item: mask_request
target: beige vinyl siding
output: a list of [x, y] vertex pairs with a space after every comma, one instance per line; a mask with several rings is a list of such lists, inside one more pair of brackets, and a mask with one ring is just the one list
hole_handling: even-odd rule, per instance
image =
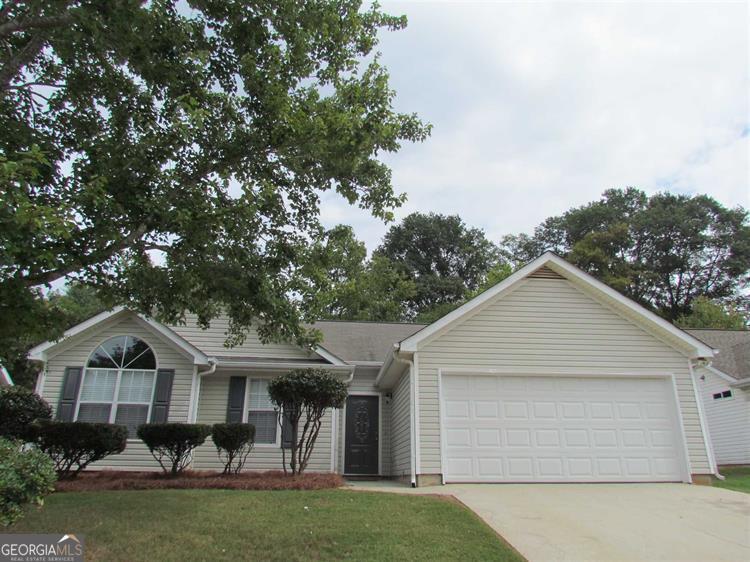
[[410, 412], [411, 402], [409, 376], [408, 369], [402, 376], [392, 391], [391, 414], [392, 419], [391, 452], [391, 475], [398, 477], [411, 477], [411, 421]]
[[233, 357], [249, 357], [283, 359], [302, 359], [319, 358], [316, 354], [308, 352], [292, 344], [286, 343], [274, 343], [262, 344], [254, 328], [248, 331], [245, 341], [241, 344], [231, 348], [224, 345], [226, 340], [229, 323], [227, 316], [217, 317], [211, 321], [210, 329], [204, 330], [198, 326], [194, 315], [187, 315], [185, 325], [169, 326], [173, 331], [181, 336], [208, 356]]
[[[391, 467], [390, 435], [391, 431], [391, 405], [374, 385], [375, 380], [379, 371], [379, 367], [361, 366], [356, 366], [354, 376], [348, 388], [350, 394], [364, 393], [380, 395], [380, 433], [379, 437], [380, 443], [380, 457], [381, 475], [389, 475]], [[336, 410], [337, 420], [337, 429], [338, 439], [337, 448], [336, 471], [343, 474], [345, 466], [345, 433], [346, 429], [345, 418], [345, 409]]]
[[[201, 381], [200, 397], [197, 414], [197, 423], [207, 424], [226, 423], [226, 417], [230, 375], [215, 374], [204, 377]], [[329, 411], [325, 416], [314, 450], [307, 469], [310, 472], [331, 472], [331, 429], [332, 417]], [[251, 453], [245, 466], [245, 470], [283, 470], [281, 447], [265, 445], [256, 445]], [[195, 450], [193, 462], [193, 468], [197, 470], [218, 470], [223, 469], [223, 465], [218, 458], [215, 446], [209, 438], [204, 445]], [[255, 374], [248, 377], [254, 378]]]
[[441, 473], [438, 388], [438, 370], [451, 368], [504, 369], [515, 367], [544, 373], [545, 368], [594, 371], [630, 373], [645, 372], [674, 374], [676, 381], [692, 473], [710, 473], [687, 357], [616, 313], [564, 279], [528, 278], [519, 282], [512, 292], [491, 300], [468, 317], [422, 344], [416, 354], [419, 376], [421, 464], [417, 472], [425, 474]]
[[[175, 369], [168, 419], [172, 422], [187, 422], [193, 373], [193, 363], [180, 352], [175, 349], [174, 344], [165, 340], [146, 327], [144, 323], [131, 314], [120, 316], [116, 321], [100, 325], [87, 334], [82, 334], [58, 353], [48, 358], [43, 384], [42, 395], [51, 405], [56, 410], [66, 367], [84, 367], [90, 355], [99, 344], [113, 336], [122, 335], [132, 335], [140, 338], [151, 346], [155, 354], [158, 368]], [[144, 444], [138, 439], [129, 440], [126, 450], [121, 454], [111, 456], [91, 467], [102, 468], [116, 468], [137, 470], [154, 469], [159, 467]]]
[[[699, 369], [695, 372], [697, 377], [706, 377], [700, 383], [701, 394], [704, 401], [704, 409], [714, 453], [718, 464], [750, 464], [750, 393], [740, 389], [730, 387], [730, 382], [712, 372], [705, 369]], [[731, 389], [732, 394], [731, 398], [715, 400], [712, 394], [723, 392]]]

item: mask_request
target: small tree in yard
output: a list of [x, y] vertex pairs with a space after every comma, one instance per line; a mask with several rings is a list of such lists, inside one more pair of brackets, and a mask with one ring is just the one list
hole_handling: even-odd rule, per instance
[[74, 477], [91, 463], [98, 461], [110, 455], [121, 453], [126, 447], [128, 433], [126, 426], [103, 423], [67, 422], [53, 421], [36, 424], [33, 430], [35, 440], [40, 449], [52, 458], [56, 469], [61, 479]]
[[[283, 428], [287, 421], [291, 432], [291, 456], [289, 467], [293, 475], [302, 473], [306, 469], [322, 424], [322, 419], [327, 409], [343, 407], [347, 394], [346, 385], [330, 372], [323, 369], [297, 369], [285, 374], [271, 381], [268, 386], [268, 393], [273, 403], [279, 408], [279, 422]], [[283, 456], [284, 470], [287, 474], [286, 453], [284, 449]]]
[[137, 435], [146, 445], [165, 473], [175, 476], [186, 468], [190, 461], [192, 451], [204, 443], [206, 439], [211, 433], [211, 426], [199, 424], [166, 423], [164, 424], [143, 424], [138, 427]]
[[247, 458], [253, 448], [255, 435], [255, 426], [251, 424], [241, 423], [222, 423], [218, 424], [214, 424], [212, 430], [212, 438], [217, 450], [218, 458], [225, 464], [223, 474], [238, 474], [243, 468]]
[[5, 437], [11, 439], [29, 440], [31, 437], [29, 432], [32, 423], [38, 420], [51, 420], [51, 408], [46, 401], [28, 389], [18, 386], [2, 386], [0, 390], [0, 437]]

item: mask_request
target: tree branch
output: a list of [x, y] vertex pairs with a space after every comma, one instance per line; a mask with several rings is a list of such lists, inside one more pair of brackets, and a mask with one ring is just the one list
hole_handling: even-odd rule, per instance
[[46, 30], [69, 24], [73, 21], [73, 17], [71, 13], [66, 13], [61, 15], [55, 16], [24, 18], [13, 20], [0, 25], [0, 38], [9, 36], [14, 33], [21, 31], [28, 31], [33, 29]]
[[46, 41], [46, 36], [39, 34], [32, 37], [24, 47], [18, 51], [4, 64], [0, 70], [0, 92], [7, 90], [11, 82], [21, 69], [32, 61], [41, 51]]
[[137, 227], [128, 235], [121, 240], [110, 244], [101, 250], [95, 251], [88, 255], [73, 261], [64, 267], [51, 270], [28, 276], [23, 279], [24, 284], [28, 287], [42, 285], [46, 285], [54, 281], [88, 266], [99, 262], [110, 257], [116, 253], [125, 250], [141, 238], [148, 230], [146, 225], [142, 224]]

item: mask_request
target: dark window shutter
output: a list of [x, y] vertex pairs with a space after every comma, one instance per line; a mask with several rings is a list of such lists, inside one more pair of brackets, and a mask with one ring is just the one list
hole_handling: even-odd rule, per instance
[[292, 449], [292, 442], [294, 438], [292, 429], [292, 425], [287, 416], [283, 414], [282, 427], [282, 434], [281, 436], [282, 448], [287, 449]]
[[246, 382], [246, 377], [230, 377], [229, 388], [227, 411], [226, 419], [228, 423], [242, 423], [245, 396]]
[[57, 411], [57, 419], [61, 421], [65, 421], [69, 422], [73, 421], [83, 372], [83, 367], [66, 367]]
[[156, 383], [150, 421], [152, 423], [167, 423], [174, 376], [175, 372], [174, 369], [158, 369], [156, 377]]

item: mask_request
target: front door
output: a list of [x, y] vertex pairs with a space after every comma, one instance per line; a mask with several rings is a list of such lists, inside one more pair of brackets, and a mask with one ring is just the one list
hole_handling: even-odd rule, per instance
[[345, 460], [345, 474], [356, 474], [377, 475], [379, 471], [378, 445], [379, 435], [379, 396], [362, 396], [350, 395], [347, 399], [346, 407]]

